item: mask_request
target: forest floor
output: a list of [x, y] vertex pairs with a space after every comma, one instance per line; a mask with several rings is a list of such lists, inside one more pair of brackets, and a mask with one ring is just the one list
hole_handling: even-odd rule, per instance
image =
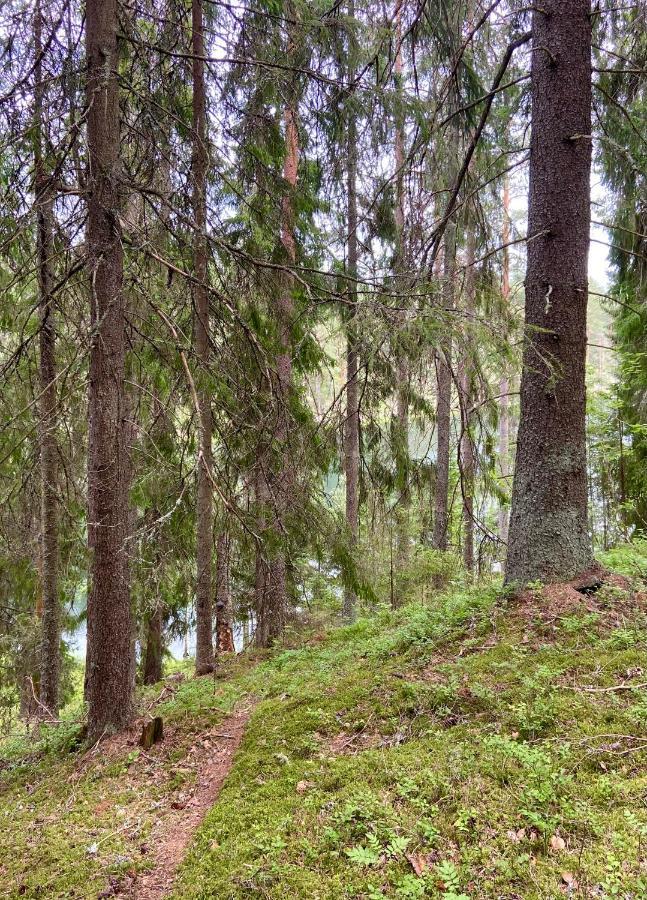
[[19, 737], [0, 742], [0, 896], [10, 898], [94, 898], [98, 897], [241, 898], [422, 898], [632, 898], [647, 898], [647, 549], [644, 545], [607, 554], [606, 563], [632, 580], [612, 579], [593, 594], [537, 586], [515, 600], [493, 585], [469, 589], [457, 585], [430, 600], [329, 631], [313, 628], [293, 638], [293, 646], [263, 658], [242, 655], [225, 663], [218, 678], [171, 678], [140, 693], [140, 711], [164, 716], [165, 738], [148, 752], [139, 748], [135, 730], [90, 749], [77, 746], [78, 723], [44, 729], [38, 740]]

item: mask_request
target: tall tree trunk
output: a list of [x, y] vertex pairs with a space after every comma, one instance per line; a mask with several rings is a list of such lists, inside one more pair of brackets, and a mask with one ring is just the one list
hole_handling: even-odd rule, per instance
[[35, 202], [37, 214], [37, 238], [40, 321], [39, 345], [40, 353], [40, 410], [41, 528], [41, 564], [42, 598], [40, 671], [40, 701], [55, 717], [59, 703], [60, 651], [60, 608], [58, 594], [58, 520], [57, 497], [57, 451], [56, 430], [58, 417], [56, 385], [54, 299], [52, 292], [54, 276], [53, 263], [54, 201], [50, 177], [44, 155], [45, 143], [43, 129], [44, 82], [42, 65], [43, 45], [43, 20], [41, 0], [37, 0], [34, 19], [35, 87], [34, 139], [35, 143]]
[[604, 466], [602, 466], [600, 484], [602, 504], [603, 536], [603, 548], [606, 552], [609, 548], [608, 531], [608, 499], [606, 487], [606, 475], [604, 470]]
[[[436, 474], [434, 489], [434, 504], [432, 548], [445, 551], [448, 545], [449, 511], [449, 477], [452, 379], [452, 335], [450, 326], [442, 349], [437, 349], [435, 355], [436, 379], [436, 427], [437, 441]], [[455, 303], [456, 260], [457, 246], [457, 224], [455, 212], [447, 221], [444, 235], [443, 270], [443, 305], [446, 311], [453, 310]], [[460, 148], [460, 135], [457, 125], [451, 125], [449, 135], [449, 144], [447, 150], [447, 174], [450, 187], [454, 185]], [[441, 588], [443, 581], [442, 577], [436, 577], [433, 585]], [[453, 95], [453, 102], [458, 105], [458, 99]]]
[[[155, 590], [152, 607], [148, 609], [145, 618], [146, 633], [143, 672], [143, 683], [147, 685], [154, 684], [161, 680], [163, 672], [163, 654], [164, 648], [163, 631], [165, 606], [160, 587], [165, 577], [163, 534], [160, 532], [157, 537], [156, 551], [154, 557], [154, 575], [153, 582]], [[154, 523], [159, 519], [160, 515], [158, 508], [152, 508], [150, 517]], [[161, 409], [158, 399], [154, 394], [154, 404]]]
[[627, 498], [626, 481], [626, 469], [624, 449], [624, 433], [623, 420], [618, 412], [619, 446], [619, 500], [620, 522], [623, 538], [626, 542], [629, 537], [629, 532], [626, 509], [627, 510], [626, 502]]
[[[345, 501], [346, 521], [352, 553], [356, 553], [359, 537], [359, 476], [360, 454], [360, 428], [359, 353], [357, 323], [358, 227], [357, 202], [357, 128], [355, 111], [351, 107], [347, 113], [347, 269], [349, 280], [347, 285], [346, 342], [346, 416], [344, 426]], [[353, 621], [356, 615], [357, 597], [353, 588], [347, 585], [344, 592], [343, 611], [344, 620]], [[355, 67], [353, 57], [353, 36], [348, 37], [348, 83], [353, 84], [355, 77]], [[350, 1], [348, 8], [349, 21], [354, 19], [354, 1]]]
[[408, 563], [410, 545], [409, 522], [411, 492], [409, 482], [409, 388], [410, 372], [409, 363], [404, 350], [400, 347], [396, 370], [397, 385], [396, 396], [396, 455], [397, 473], [396, 482], [399, 493], [396, 510], [396, 561], [395, 565], [397, 578], [396, 602], [400, 603], [403, 599], [402, 592], [403, 588], [401, 577]]
[[[474, 505], [475, 459], [472, 430], [473, 420], [473, 368], [471, 356], [476, 350], [468, 341], [459, 377], [461, 413], [461, 434], [459, 449], [462, 502], [463, 536], [462, 552], [465, 569], [471, 577], [474, 573]], [[473, 325], [476, 297], [476, 272], [475, 265], [476, 235], [474, 223], [470, 220], [467, 226], [466, 268], [464, 284], [465, 300], [464, 306], [469, 328]]]
[[233, 636], [233, 613], [230, 589], [230, 538], [228, 532], [224, 529], [218, 534], [217, 545], [216, 584], [216, 648], [218, 653], [235, 652]]
[[92, 338], [90, 350], [88, 501], [89, 515], [88, 532], [91, 555], [91, 586], [88, 599], [87, 696], [89, 701], [88, 730], [90, 739], [97, 739], [105, 732], [125, 725], [131, 714], [131, 609], [125, 541], [128, 528], [128, 466], [125, 427], [125, 304], [122, 287], [123, 257], [120, 217], [122, 202], [120, 150], [120, 118], [118, 90], [117, 0], [88, 0], [86, 7], [87, 107], [87, 131], [89, 154], [87, 185], [88, 208], [87, 247], [90, 282]]
[[[266, 556], [265, 543], [262, 539], [257, 542], [255, 561], [255, 601], [256, 623], [254, 634], [254, 641], [257, 646], [263, 648], [269, 645], [269, 630], [271, 614], [270, 602], [271, 600], [268, 589], [268, 562]], [[259, 460], [255, 470], [255, 483], [254, 487], [257, 512], [257, 531], [260, 536], [266, 536], [268, 509], [270, 495], [266, 470], [266, 454], [261, 450]]]
[[149, 613], [147, 619], [147, 627], [143, 682], [146, 685], [154, 684], [161, 680], [162, 676], [163, 642], [163, 605], [161, 599], [157, 597], [153, 608]]
[[[510, 381], [508, 373], [505, 369], [499, 384], [500, 399], [499, 404], [499, 465], [502, 482], [507, 492], [510, 476], [509, 446], [510, 424]], [[503, 248], [502, 271], [502, 298], [504, 309], [504, 316], [508, 314], [510, 302], [510, 258], [508, 245], [510, 240], [510, 194], [509, 179], [506, 174], [503, 189], [503, 219], [502, 238]], [[499, 539], [503, 545], [507, 545], [508, 535], [508, 508], [506, 503], [500, 503], [498, 514], [498, 533]]]
[[[273, 529], [276, 545], [269, 550], [269, 561], [264, 584], [265, 602], [262, 607], [269, 621], [262, 624], [262, 632], [267, 632], [267, 641], [271, 643], [283, 633], [287, 612], [287, 538], [286, 517], [293, 501], [294, 475], [294, 460], [290, 451], [290, 404], [293, 390], [292, 369], [292, 322], [294, 311], [294, 273], [288, 268], [280, 273], [275, 313], [279, 350], [276, 359], [275, 421], [271, 465], [270, 492], [273, 505]], [[286, 103], [284, 115], [285, 152], [283, 174], [286, 190], [282, 198], [280, 239], [287, 267], [292, 267], [296, 264], [296, 245], [294, 231], [295, 216], [294, 197], [298, 174], [299, 144], [296, 82], [291, 78], [286, 86]], [[288, 3], [287, 16], [289, 21], [287, 59], [291, 59], [296, 49], [294, 32], [295, 10]]]
[[[396, 463], [397, 473], [396, 482], [399, 493], [396, 511], [396, 560], [397, 588], [395, 594], [397, 603], [402, 600], [403, 585], [401, 577], [409, 559], [409, 516], [410, 498], [409, 475], [409, 360], [401, 333], [397, 344], [396, 377]], [[402, 308], [400, 315], [400, 329], [404, 332], [407, 323], [405, 279], [405, 233], [404, 174], [405, 154], [404, 120], [401, 94], [403, 72], [402, 49], [402, 8], [404, 0], [396, 0], [395, 19], [395, 32], [396, 52], [394, 66], [396, 96], [395, 137], [396, 196], [394, 213], [396, 236], [395, 261], [394, 267], [398, 305]]]
[[506, 582], [549, 581], [573, 577], [591, 563], [592, 553], [587, 521], [587, 481], [585, 427], [585, 384], [587, 281], [590, 211], [591, 126], [591, 0], [549, 0], [533, 11], [532, 116], [530, 171], [528, 261], [526, 279], [526, 331], [521, 392], [521, 406], [506, 569]]
[[[451, 396], [452, 376], [450, 367], [451, 361], [451, 338], [444, 349], [436, 351], [436, 427], [437, 441], [436, 474], [434, 488], [434, 507], [432, 545], [436, 550], [446, 550], [448, 538], [448, 513], [451, 407]], [[456, 224], [452, 217], [446, 228], [444, 242], [443, 270], [445, 307], [450, 310], [454, 304], [454, 286], [456, 254]]]
[[205, 83], [204, 78], [204, 36], [201, 0], [192, 0], [192, 67], [193, 89], [192, 103], [193, 129], [192, 133], [193, 147], [192, 170], [193, 192], [193, 212], [195, 224], [194, 245], [194, 311], [196, 356], [200, 369], [197, 380], [199, 432], [197, 471], [196, 550], [197, 573], [196, 594], [196, 674], [201, 675], [212, 671], [214, 665], [212, 623], [213, 523], [212, 450], [212, 423], [210, 395], [206, 385], [210, 355], [209, 297], [207, 287], [208, 265], [208, 250], [206, 232], [207, 203], [206, 184], [208, 163]]

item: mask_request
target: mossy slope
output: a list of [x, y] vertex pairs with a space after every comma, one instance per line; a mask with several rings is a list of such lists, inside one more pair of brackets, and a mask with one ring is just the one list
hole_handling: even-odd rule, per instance
[[284, 653], [270, 664], [271, 679], [219, 801], [206, 820], [185, 863], [173, 898], [318, 898], [433, 897], [456, 898], [646, 897], [647, 691], [642, 687], [606, 691], [600, 689], [647, 681], [643, 610], [619, 617], [613, 589], [589, 600], [553, 621], [517, 609], [494, 591], [479, 590], [446, 596], [436, 608], [416, 606], [332, 634], [322, 645]]
[[[0, 895], [10, 897], [95, 897], [110, 884], [119, 892], [147, 864], [146, 839], [160, 806], [182, 797], [183, 761], [203, 729], [224, 717], [241, 697], [254, 695], [259, 701], [218, 802], [200, 828], [176, 884], [173, 899], [198, 898], [459, 898], [647, 897], [647, 665], [644, 594], [608, 587], [555, 612], [543, 605], [539, 588], [533, 602], [513, 602], [494, 587], [459, 590], [322, 635], [252, 666], [252, 660], [238, 660], [223, 679], [186, 680], [161, 709], [173, 740], [154, 749], [151, 760], [129, 747], [87, 758], [64, 752], [74, 728], [51, 731], [26, 760], [23, 747], [3, 748], [0, 764]], [[637, 576], [645, 560], [630, 551], [613, 557], [615, 567]], [[160, 692], [159, 685], [140, 699], [148, 706]]]

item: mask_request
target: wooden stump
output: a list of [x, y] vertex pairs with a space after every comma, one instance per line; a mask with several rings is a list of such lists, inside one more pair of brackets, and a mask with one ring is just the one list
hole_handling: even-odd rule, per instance
[[139, 741], [139, 745], [146, 750], [151, 748], [153, 744], [157, 743], [163, 739], [163, 721], [161, 717], [155, 717], [150, 722], [146, 723], [142, 726], [142, 732]]

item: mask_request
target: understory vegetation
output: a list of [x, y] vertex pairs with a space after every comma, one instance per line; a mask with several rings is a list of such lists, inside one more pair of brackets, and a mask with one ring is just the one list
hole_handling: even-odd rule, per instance
[[138, 747], [132, 730], [97, 749], [78, 743], [81, 683], [59, 726], [41, 725], [37, 734], [4, 740], [0, 747], [0, 887], [7, 898], [123, 896], [150, 863], [151, 841], [168, 811], [185, 803], [192, 779], [191, 756], [237, 705], [255, 704], [244, 739], [217, 803], [201, 825], [179, 875], [172, 898], [234, 897], [373, 898], [463, 898], [642, 897], [646, 896], [647, 673], [647, 546], [643, 543], [611, 550], [602, 560], [618, 574], [593, 594], [535, 584], [518, 598], [494, 584], [466, 589], [458, 583], [426, 603], [413, 602], [396, 611], [384, 608], [350, 626], [324, 631], [324, 619], [313, 608], [302, 632], [292, 634], [283, 648], [267, 653], [244, 653], [221, 664], [215, 677], [183, 678], [184, 664], [173, 664], [164, 682], [138, 692], [139, 711], [163, 716], [166, 738], [147, 752]]
[[504, 0], [0, 0], [0, 900], [554, 900], [647, 900], [647, 78], [647, 0]]

